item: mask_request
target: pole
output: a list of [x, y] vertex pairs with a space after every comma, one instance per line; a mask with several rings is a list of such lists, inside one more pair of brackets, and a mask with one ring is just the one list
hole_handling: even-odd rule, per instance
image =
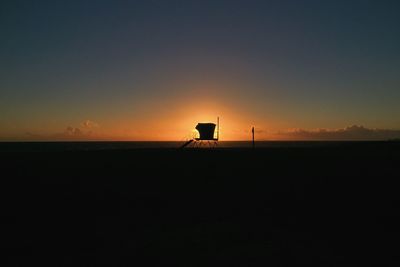
[[219, 117], [217, 117], [217, 142], [219, 139]]
[[255, 147], [255, 143], [254, 132], [255, 134], [254, 125], [252, 128], [252, 144], [253, 150]]

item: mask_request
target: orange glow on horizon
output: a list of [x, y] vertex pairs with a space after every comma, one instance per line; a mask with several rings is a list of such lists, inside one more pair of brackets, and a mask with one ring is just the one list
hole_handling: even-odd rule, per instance
[[[266, 126], [261, 124], [267, 120], [263, 117], [257, 116], [250, 106], [237, 95], [234, 90], [230, 91], [228, 89], [209, 85], [202, 88], [200, 86], [185, 90], [178, 90], [186, 92], [178, 95], [171, 94], [168, 98], [156, 96], [142, 101], [138, 104], [126, 105], [114, 107], [111, 113], [101, 108], [91, 116], [83, 118], [61, 120], [57, 123], [52, 123], [45, 121], [36, 122], [25, 129], [19, 131], [24, 133], [28, 132], [33, 134], [18, 137], [19, 140], [47, 140], [51, 141], [74, 140], [137, 141], [182, 141], [190, 139], [197, 135], [195, 128], [197, 123], [206, 122], [217, 123], [217, 117], [220, 117], [219, 139], [222, 141], [251, 140], [251, 127], [255, 126], [257, 130]], [[83, 122], [90, 119], [96, 127], [86, 128]], [[271, 130], [274, 122], [268, 120], [268, 126]], [[255, 136], [260, 139], [265, 139], [265, 134]]]

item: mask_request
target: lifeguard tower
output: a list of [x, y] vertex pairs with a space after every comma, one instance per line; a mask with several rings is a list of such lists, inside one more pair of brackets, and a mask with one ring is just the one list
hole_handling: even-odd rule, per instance
[[198, 123], [196, 127], [195, 128], [198, 132], [199, 133], [198, 137], [189, 140], [182, 145], [181, 148], [183, 148], [193, 143], [192, 147], [215, 147], [218, 145], [219, 135], [219, 116], [217, 119], [217, 124], [213, 123]]

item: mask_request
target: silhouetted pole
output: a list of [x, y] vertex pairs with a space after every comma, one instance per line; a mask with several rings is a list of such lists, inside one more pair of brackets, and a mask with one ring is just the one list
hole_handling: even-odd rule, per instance
[[252, 146], [254, 150], [255, 146], [255, 142], [254, 133], [255, 131], [253, 126], [252, 128]]
[[217, 117], [217, 142], [219, 139], [219, 117]]

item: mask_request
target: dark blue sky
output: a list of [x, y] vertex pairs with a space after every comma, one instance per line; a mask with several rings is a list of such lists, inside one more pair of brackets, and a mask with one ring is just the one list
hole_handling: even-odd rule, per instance
[[[0, 5], [0, 29], [2, 37], [0, 44], [0, 111], [1, 135], [11, 137], [30, 132], [48, 133], [89, 118], [96, 121], [109, 132], [123, 124], [139, 123], [144, 119], [153, 120], [161, 114], [177, 118], [182, 109], [182, 103], [196, 105], [196, 97], [216, 104], [215, 113], [224, 113], [234, 118], [235, 111], [250, 117], [250, 121], [274, 130], [290, 128], [336, 128], [354, 124], [362, 124], [368, 127], [400, 128], [400, 15], [400, 1], [394, 1], [204, 1], [3, 1]], [[127, 127], [128, 132], [135, 130]]]

